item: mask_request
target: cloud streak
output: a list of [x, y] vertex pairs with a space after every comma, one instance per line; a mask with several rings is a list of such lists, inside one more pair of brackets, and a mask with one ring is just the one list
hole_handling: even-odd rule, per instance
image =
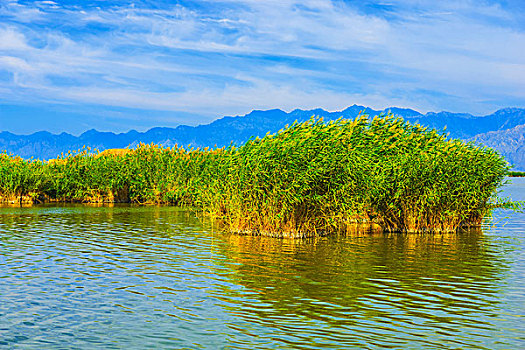
[[399, 105], [426, 111], [443, 109], [483, 113], [509, 105], [525, 105], [525, 35], [515, 3], [456, 1], [393, 1], [388, 4], [364, 1], [357, 5], [353, 2], [322, 0], [241, 1], [223, 0], [182, 2], [177, 5], [159, 2], [154, 7], [140, 2], [132, 6], [109, 2], [67, 6], [51, 1], [36, 2], [29, 5], [16, 1], [6, 1], [0, 7], [0, 103], [49, 104], [88, 104], [165, 111], [197, 113], [206, 117], [245, 113], [254, 108], [282, 108], [287, 109], [320, 107], [335, 110], [357, 102], [377, 108]]

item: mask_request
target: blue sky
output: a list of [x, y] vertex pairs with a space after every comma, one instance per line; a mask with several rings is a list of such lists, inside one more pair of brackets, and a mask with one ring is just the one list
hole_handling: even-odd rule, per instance
[[154, 126], [196, 125], [206, 123], [225, 115], [242, 115], [254, 109], [280, 108], [284, 110], [322, 108], [329, 110], [340, 110], [355, 103], [381, 109], [391, 106], [409, 107], [423, 112], [444, 110], [486, 115], [502, 107], [525, 107], [525, 1], [408, 0], [404, 1], [257, 0], [179, 1], [30, 1], [0, 0], [0, 130], [26, 134], [41, 130], [57, 133], [64, 131], [76, 134], [92, 128], [120, 132], [131, 129], [144, 130]]

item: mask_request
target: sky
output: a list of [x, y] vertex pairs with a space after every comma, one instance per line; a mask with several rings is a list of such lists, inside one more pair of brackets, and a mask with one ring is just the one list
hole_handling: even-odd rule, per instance
[[168, 126], [205, 124], [226, 115], [243, 115], [254, 109], [280, 108], [284, 110], [321, 108], [334, 111], [356, 104], [382, 109], [393, 106], [412, 108], [422, 112], [443, 110], [484, 115], [505, 107], [525, 107], [525, 1], [441, 0], [368, 1], [317, 0], [108, 1], [104, 0], [50, 1], [0, 0], [0, 130], [26, 135], [40, 130], [78, 134], [93, 128], [102, 131], [124, 132], [132, 129], [143, 131], [155, 126]]

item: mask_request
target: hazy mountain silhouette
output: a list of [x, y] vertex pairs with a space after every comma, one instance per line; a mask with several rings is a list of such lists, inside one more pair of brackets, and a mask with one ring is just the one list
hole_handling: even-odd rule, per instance
[[497, 149], [518, 169], [525, 170], [525, 161], [524, 156], [525, 142], [523, 133], [525, 129], [525, 109], [517, 108], [505, 108], [486, 116], [474, 116], [470, 114], [443, 112], [422, 114], [414, 110], [394, 107], [379, 111], [362, 106], [354, 105], [342, 111], [336, 112], [328, 112], [322, 109], [306, 110], [297, 109], [288, 113], [278, 109], [263, 111], [255, 110], [245, 116], [223, 117], [209, 124], [193, 127], [184, 125], [175, 128], [157, 127], [144, 132], [131, 131], [119, 134], [90, 130], [77, 137], [66, 133], [57, 135], [43, 131], [28, 135], [17, 135], [7, 132], [0, 132], [0, 149], [27, 158], [32, 157], [42, 159], [54, 158], [63, 152], [80, 149], [83, 145], [98, 149], [133, 147], [141, 142], [161, 144], [165, 146], [179, 145], [197, 147], [223, 147], [231, 143], [240, 144], [255, 136], [263, 137], [268, 132], [273, 133], [296, 120], [300, 122], [307, 120], [313, 116], [320, 116], [327, 120], [333, 120], [339, 118], [354, 118], [362, 112], [371, 116], [389, 112], [402, 117], [409, 121], [440, 130], [446, 129], [450, 137], [476, 141]]

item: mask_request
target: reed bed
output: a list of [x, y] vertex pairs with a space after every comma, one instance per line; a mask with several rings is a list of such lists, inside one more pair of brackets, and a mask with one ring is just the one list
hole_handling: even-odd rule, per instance
[[508, 174], [508, 176], [513, 177], [525, 177], [525, 172], [517, 171], [510, 171]]
[[250, 140], [242, 146], [215, 149], [169, 148], [142, 144], [133, 149], [98, 152], [87, 149], [62, 155], [53, 161], [26, 160], [3, 153], [0, 157], [0, 192], [4, 198], [28, 197], [38, 201], [115, 202], [160, 203], [195, 207], [210, 215], [228, 230], [242, 233], [282, 237], [304, 237], [339, 232], [355, 232], [356, 225], [375, 225], [386, 231], [419, 232], [452, 232], [460, 227], [478, 225], [494, 206], [497, 192], [509, 170], [503, 158], [493, 150], [458, 140], [451, 140], [442, 134], [388, 115], [371, 118], [365, 115], [352, 120], [341, 119], [327, 123], [315, 118], [303, 123], [295, 123], [277, 133]]

